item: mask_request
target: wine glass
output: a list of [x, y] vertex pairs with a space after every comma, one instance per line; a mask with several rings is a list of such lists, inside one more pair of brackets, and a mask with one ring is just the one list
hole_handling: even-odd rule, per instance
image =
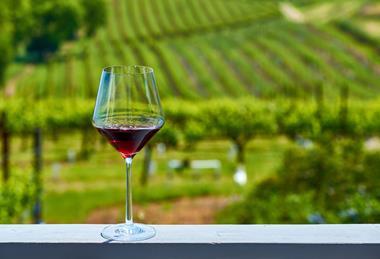
[[164, 123], [164, 119], [157, 88], [154, 73], [152, 68], [144, 66], [132, 65], [134, 66], [111, 66], [103, 69], [100, 81], [93, 117], [93, 125], [103, 136], [107, 138], [111, 145], [120, 153], [126, 164], [126, 210], [125, 223], [105, 227], [101, 233], [105, 239], [121, 241], [134, 241], [147, 239], [152, 237], [156, 234], [154, 228], [146, 225], [133, 223], [132, 208], [131, 171], [133, 157], [141, 150], [144, 146], [160, 129]]

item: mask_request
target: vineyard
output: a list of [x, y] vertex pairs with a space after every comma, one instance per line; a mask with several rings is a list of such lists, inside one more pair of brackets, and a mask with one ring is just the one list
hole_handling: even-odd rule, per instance
[[[23, 72], [19, 64], [11, 68], [9, 74], [19, 75], [13, 96], [27, 98], [61, 98], [70, 97], [91, 98], [95, 95], [101, 69], [111, 64], [137, 64], [148, 65], [155, 68], [162, 98], [175, 97], [192, 100], [225, 96], [236, 97], [251, 95], [266, 98], [277, 96], [306, 97], [312, 95], [317, 84], [324, 83], [326, 97], [336, 97], [341, 87], [347, 85], [354, 96], [365, 98], [376, 96], [380, 89], [378, 84], [380, 60], [378, 53], [379, 40], [359, 30], [355, 23], [339, 20], [327, 24], [311, 23], [300, 24], [287, 20], [280, 11], [279, 2], [275, 1], [183, 0], [132, 0], [128, 1], [110, 0], [107, 5], [108, 21], [106, 27], [100, 30], [94, 39], [88, 40], [84, 39], [68, 44], [45, 64], [39, 65]], [[319, 5], [318, 1], [293, 1], [303, 11]], [[374, 20], [376, 16], [367, 15], [366, 9], [361, 6], [354, 15], [361, 19]], [[350, 1], [344, 5], [358, 4]]]
[[[122, 201], [122, 189], [116, 187], [117, 200], [104, 184], [99, 190], [92, 189], [89, 162], [93, 150], [105, 149], [104, 144], [92, 129], [91, 118], [101, 70], [106, 66], [137, 64], [154, 68], [167, 122], [151, 144], [164, 143], [170, 155], [159, 161], [159, 174], [151, 184], [152, 194], [137, 188], [137, 199], [144, 202], [155, 201], [185, 196], [243, 194], [231, 181], [231, 173], [241, 164], [248, 164], [248, 176], [261, 181], [240, 205], [235, 217], [217, 219], [224, 223], [243, 223], [264, 222], [267, 217], [274, 222], [312, 222], [306, 218], [317, 211], [328, 214], [332, 222], [353, 222], [349, 219], [336, 217], [341, 211], [331, 211], [336, 194], [327, 194], [321, 198], [313, 190], [316, 181], [320, 181], [323, 192], [330, 192], [322, 183], [335, 180], [327, 177], [322, 179], [312, 166], [321, 164], [343, 179], [341, 192], [349, 194], [356, 182], [338, 172], [349, 171], [360, 180], [361, 188], [368, 188], [368, 195], [373, 201], [370, 213], [360, 221], [379, 221], [380, 204], [377, 200], [380, 196], [367, 178], [361, 176], [368, 170], [376, 180], [376, 154], [368, 158], [362, 144], [368, 139], [380, 136], [380, 34], [376, 27], [380, 27], [380, 5], [375, 1], [353, 0], [347, 1], [295, 0], [285, 2], [270, 0], [106, 0], [107, 23], [90, 37], [83, 37], [83, 31], [41, 62], [30, 62], [27, 52], [18, 55], [5, 73], [5, 81], [0, 98], [0, 129], [2, 144], [2, 163], [3, 179], [10, 184], [0, 186], [0, 205], [7, 209], [0, 210], [0, 222], [22, 221], [17, 218], [30, 203], [40, 199], [42, 184], [51, 180], [42, 179], [47, 169], [41, 169], [46, 160], [54, 166], [55, 160], [65, 160], [65, 152], [71, 148], [63, 139], [78, 149], [78, 159], [84, 159], [86, 167], [78, 163], [77, 178], [68, 173], [67, 180], [74, 179], [74, 188], [65, 193], [48, 186], [50, 196], [46, 196], [48, 214], [54, 222], [61, 222], [60, 216], [73, 209], [76, 201], [89, 199], [89, 207], [78, 209], [78, 217], [83, 220], [88, 210]], [[236, 150], [236, 158], [223, 169], [221, 184], [215, 186], [206, 181], [197, 186], [185, 178], [167, 188], [163, 175], [167, 161], [181, 152], [180, 159], [185, 160], [199, 151], [198, 157], [214, 159], [207, 151], [224, 161], [225, 157], [212, 150], [198, 151], [197, 145], [221, 144], [223, 150], [232, 145]], [[275, 189], [285, 190], [291, 183], [308, 186], [285, 201], [291, 207], [295, 199], [303, 215], [272, 214], [263, 208], [270, 196], [271, 209], [281, 206], [283, 201], [274, 197]], [[266, 160], [268, 165], [262, 166], [259, 161], [248, 161], [255, 150], [269, 150], [279, 156]], [[141, 186], [146, 184], [153, 145], [147, 145], [142, 167]], [[116, 159], [96, 164], [97, 178], [115, 185], [123, 176], [108, 178], [99, 168]], [[351, 200], [339, 197], [339, 202], [361, 207], [365, 201], [354, 192]], [[279, 170], [289, 171], [289, 179], [280, 173], [274, 174], [275, 166], [281, 165], [283, 149], [295, 146], [296, 150], [284, 154], [284, 161]], [[88, 180], [89, 195], [83, 194], [75, 189], [75, 183]], [[41, 150], [55, 145], [62, 149], [59, 157]], [[300, 151], [299, 142], [312, 141], [315, 148], [310, 151], [305, 148]], [[274, 142], [268, 147], [252, 147], [252, 141], [265, 142], [270, 139]], [[252, 170], [254, 162], [270, 173], [263, 173]], [[12, 173], [23, 170], [32, 171], [31, 177]], [[15, 142], [20, 143], [21, 158], [16, 157]], [[269, 185], [268, 197], [261, 197], [260, 191], [265, 191]], [[313, 208], [302, 209], [305, 203], [313, 204]], [[330, 154], [338, 163], [328, 160]], [[40, 213], [38, 205], [33, 213]], [[351, 146], [344, 141], [356, 142]], [[343, 167], [346, 161], [351, 167]]]

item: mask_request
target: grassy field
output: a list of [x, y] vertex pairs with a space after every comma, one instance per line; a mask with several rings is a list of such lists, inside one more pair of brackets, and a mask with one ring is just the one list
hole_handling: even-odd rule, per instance
[[[136, 156], [133, 168], [133, 181], [134, 203], [141, 204], [175, 199], [181, 197], [243, 195], [246, 190], [257, 182], [274, 172], [281, 160], [283, 151], [290, 145], [284, 138], [270, 140], [266, 139], [258, 139], [251, 142], [248, 147], [246, 168], [248, 177], [248, 184], [242, 187], [233, 182], [233, 175], [235, 171], [235, 163], [229, 152], [232, 144], [223, 141], [201, 142], [192, 150], [169, 150], [162, 154], [154, 152], [155, 171], [150, 178], [147, 186], [141, 186], [139, 182], [142, 163], [142, 154]], [[73, 136], [62, 135], [56, 143], [50, 140], [45, 142], [44, 152], [45, 158], [43, 173], [45, 190], [43, 200], [43, 207], [44, 221], [50, 223], [76, 223], [85, 222], [90, 212], [98, 208], [123, 205], [124, 201], [125, 183], [125, 167], [121, 158], [108, 144], [104, 145], [99, 144], [89, 160], [79, 160], [72, 162], [67, 162], [67, 154], [68, 150], [79, 152], [78, 135]], [[198, 175], [190, 169], [186, 169], [182, 172], [170, 175], [167, 162], [171, 159], [185, 159], [219, 159], [222, 164], [222, 170], [219, 178], [215, 178], [213, 171], [205, 170]], [[14, 169], [18, 168], [28, 174], [31, 169], [29, 163], [32, 150], [24, 145], [20, 139], [14, 139], [13, 154]]]

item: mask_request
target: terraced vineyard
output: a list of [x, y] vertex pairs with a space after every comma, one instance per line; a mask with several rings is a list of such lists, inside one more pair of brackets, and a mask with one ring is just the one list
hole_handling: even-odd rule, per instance
[[[37, 65], [21, 75], [17, 83], [15, 97], [36, 98], [56, 97], [61, 98], [70, 97], [91, 98], [95, 95], [101, 68], [113, 64], [137, 64], [148, 65], [155, 68], [162, 98], [176, 97], [186, 99], [199, 99], [225, 96], [234, 97], [253, 95], [265, 98], [277, 96], [290, 96], [305, 97], [314, 92], [315, 87], [323, 83], [325, 95], [333, 97], [339, 94], [339, 89], [345, 85], [349, 87], [353, 95], [364, 98], [376, 96], [380, 91], [379, 79], [380, 73], [379, 39], [359, 29], [361, 21], [370, 19], [376, 21], [380, 14], [372, 11], [377, 5], [368, 1], [360, 6], [347, 20], [356, 22], [347, 24], [345, 20], [331, 21], [322, 24], [313, 22], [295, 23], [283, 17], [279, 1], [229, 0], [109, 0], [107, 26], [99, 31], [96, 37], [90, 40], [80, 40], [65, 46], [58, 55], [50, 60], [47, 64]], [[323, 1], [293, 1], [295, 7], [305, 10], [323, 5]]]

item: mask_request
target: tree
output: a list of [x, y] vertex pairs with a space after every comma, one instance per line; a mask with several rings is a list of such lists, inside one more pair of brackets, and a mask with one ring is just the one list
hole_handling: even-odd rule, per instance
[[143, 149], [144, 153], [144, 157], [141, 175], [140, 176], [140, 184], [143, 186], [147, 185], [149, 177], [149, 173], [152, 161], [152, 153], [154, 145], [158, 143], [164, 143], [168, 148], [177, 146], [178, 144], [178, 130], [173, 127], [170, 125], [165, 125], [158, 133], [158, 134], [152, 138]]
[[81, 8], [77, 1], [71, 0], [59, 1], [61, 0], [32, 0], [33, 7], [32, 11], [35, 22], [32, 30], [31, 31], [31, 38], [27, 46], [28, 52], [35, 54], [37, 59], [40, 60], [44, 59], [48, 54], [56, 51], [62, 43], [64, 41], [74, 38], [81, 24]]
[[14, 48], [21, 46], [30, 39], [31, 34], [30, 33], [33, 28], [35, 24], [35, 20], [32, 14], [32, 0], [13, 0], [9, 2], [10, 22], [12, 23], [13, 27], [12, 43]]
[[6, 68], [10, 62], [12, 57], [13, 52], [12, 48], [12, 44], [11, 40], [13, 27], [11, 22], [10, 21], [9, 2], [7, 1], [0, 1], [0, 35], [1, 33], [0, 42], [0, 54], [1, 52], [0, 59], [0, 86], [3, 84], [4, 80], [5, 72]]
[[0, 54], [1, 52], [0, 59], [0, 86], [2, 86], [4, 82], [5, 78], [5, 72], [7, 67], [11, 61], [13, 51], [11, 45], [9, 38], [6, 36], [4, 36], [8, 33], [3, 33], [1, 29], [0, 28], [0, 32], [2, 36], [0, 38]]
[[106, 5], [104, 0], [67, 0], [63, 1], [57, 0], [2, 0], [0, 3], [0, 31], [1, 35], [0, 40], [0, 87], [4, 81], [5, 72], [8, 65], [13, 60], [14, 54], [25, 47], [29, 55], [26, 60], [42, 61], [52, 53], [58, 50], [61, 44], [65, 41], [70, 40], [75, 38], [80, 28], [83, 28], [87, 36], [93, 36], [97, 28], [106, 22]]
[[31, 7], [30, 0], [4, 0], [0, 2], [0, 51], [1, 55], [0, 58], [0, 87], [4, 82], [5, 78], [5, 74], [7, 67], [12, 60], [16, 52], [18, 47], [22, 45], [29, 37], [31, 29], [33, 25], [33, 20], [31, 14]]
[[83, 7], [83, 27], [85, 32], [87, 36], [93, 36], [98, 28], [106, 23], [107, 18], [106, 5], [105, 1], [103, 0], [82, 0], [81, 3]]
[[330, 107], [324, 107], [322, 116], [320, 113], [319, 106], [312, 102], [299, 101], [290, 99], [286, 100], [281, 100], [276, 103], [276, 118], [280, 133], [288, 137], [289, 139], [294, 140], [300, 136], [314, 140], [320, 136], [321, 129], [321, 125], [326, 121], [330, 121], [331, 117], [335, 122], [335, 118], [330, 116], [333, 115], [330, 111]]
[[204, 106], [201, 113], [209, 135], [217, 136], [229, 139], [237, 146], [237, 164], [244, 164], [245, 160], [245, 152], [246, 144], [255, 136], [273, 134], [277, 129], [274, 113], [269, 102], [265, 103], [255, 99], [248, 99], [246, 100], [242, 100], [238, 103], [227, 100], [207, 103], [207, 106]]
[[336, 139], [322, 145], [317, 145], [312, 149], [305, 149], [294, 146], [285, 152], [282, 165], [275, 174], [254, 186], [244, 199], [222, 211], [219, 215], [218, 223], [252, 224], [275, 223], [285, 224], [292, 223], [345, 223], [378, 222], [380, 218], [379, 185], [379, 152], [364, 152], [360, 139], [354, 138]]

